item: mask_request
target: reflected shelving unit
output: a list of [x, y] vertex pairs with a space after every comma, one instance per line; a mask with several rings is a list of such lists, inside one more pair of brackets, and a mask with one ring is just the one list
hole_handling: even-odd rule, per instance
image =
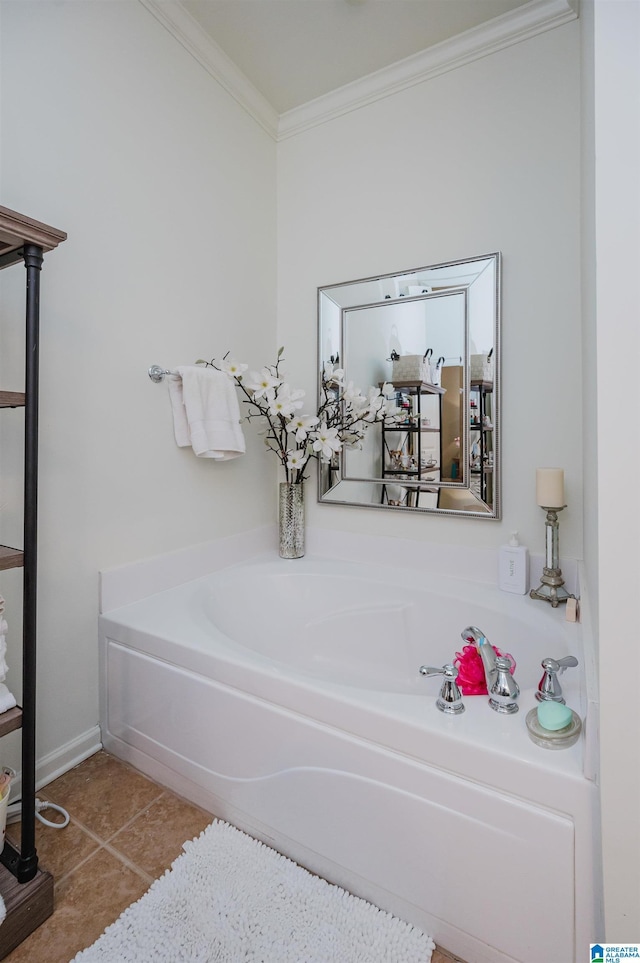
[[476, 380], [472, 379], [470, 385], [470, 460], [471, 488], [482, 501], [488, 504], [493, 504], [493, 483], [494, 453], [493, 434], [494, 430], [493, 407], [493, 381]]
[[35, 842], [36, 678], [37, 536], [38, 458], [38, 398], [40, 276], [44, 255], [66, 239], [65, 233], [12, 210], [0, 206], [0, 270], [23, 264], [26, 270], [25, 323], [25, 362], [24, 391], [0, 391], [0, 409], [24, 409], [23, 548], [0, 546], [0, 571], [22, 567], [23, 574], [22, 705], [0, 714], [0, 737], [21, 728], [21, 835], [19, 849], [6, 840], [0, 859], [0, 891], [6, 907], [6, 917], [0, 928], [0, 959], [4, 958], [53, 912], [53, 878], [39, 867]]
[[[397, 395], [396, 405], [405, 412], [405, 419], [399, 423], [383, 423], [381, 432], [382, 444], [382, 478], [386, 480], [382, 487], [382, 504], [398, 504], [408, 507], [419, 507], [421, 494], [438, 492], [432, 485], [439, 483], [442, 460], [442, 399], [446, 391], [442, 387], [419, 381], [393, 382]], [[400, 497], [391, 498], [391, 493]]]

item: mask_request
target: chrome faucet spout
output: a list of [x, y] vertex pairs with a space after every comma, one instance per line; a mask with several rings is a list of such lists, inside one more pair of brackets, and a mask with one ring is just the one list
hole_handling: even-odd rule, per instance
[[488, 692], [490, 692], [495, 682], [498, 670], [496, 653], [494, 647], [485, 639], [484, 643], [478, 646], [478, 650], [482, 661], [484, 670], [486, 683]]
[[470, 625], [461, 632], [461, 638], [466, 642], [473, 641], [474, 644], [479, 645], [480, 639], [485, 637], [483, 631], [476, 627], [477, 626]]
[[463, 641], [475, 644], [483, 665], [490, 706], [497, 712], [506, 713], [518, 712], [516, 700], [519, 694], [519, 689], [510, 671], [511, 660], [504, 656], [498, 657], [495, 649], [489, 642], [486, 636], [478, 627], [471, 625], [465, 628], [461, 634]]

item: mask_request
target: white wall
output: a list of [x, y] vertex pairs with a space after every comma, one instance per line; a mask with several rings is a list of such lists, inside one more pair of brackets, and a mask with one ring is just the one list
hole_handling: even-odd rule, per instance
[[640, 514], [636, 498], [625, 496], [629, 481], [636, 481], [640, 473], [637, 418], [638, 371], [640, 367], [640, 299], [637, 282], [640, 252], [640, 5], [622, 0], [596, 0], [594, 11], [595, 143], [595, 188], [597, 349], [599, 605], [601, 716], [601, 761], [606, 934], [608, 942], [637, 942], [640, 922], [640, 790], [640, 725], [635, 687], [640, 671], [640, 650], [636, 632], [638, 588], [640, 584]]
[[561, 551], [566, 556], [582, 556], [581, 374], [580, 360], [580, 29], [576, 21], [420, 84], [279, 143], [278, 151], [279, 343], [287, 345], [288, 370], [311, 392], [314, 388], [315, 287], [498, 251], [503, 253], [503, 523], [309, 504], [310, 521], [328, 528], [411, 537], [425, 541], [487, 547], [500, 545], [514, 528], [534, 552], [544, 552], [544, 518], [535, 503], [535, 466], [554, 465], [565, 467], [568, 508], [562, 516]]
[[[249, 444], [248, 456], [226, 463], [200, 460], [174, 443], [166, 385], [154, 386], [145, 373], [152, 362], [170, 367], [228, 351], [260, 365], [275, 345], [275, 145], [269, 137], [138, 2], [5, 2], [1, 4], [2, 50], [2, 204], [69, 232], [68, 241], [46, 258], [42, 277], [38, 757], [45, 756], [97, 724], [97, 572], [102, 568], [258, 526], [275, 518], [274, 466], [259, 444]], [[0, 426], [3, 475], [0, 541], [21, 545], [21, 443], [16, 429], [22, 413], [5, 412]], [[23, 268], [2, 272], [2, 386], [19, 390], [23, 376]], [[1, 573], [0, 590], [8, 600], [10, 686], [20, 690], [20, 572]]]

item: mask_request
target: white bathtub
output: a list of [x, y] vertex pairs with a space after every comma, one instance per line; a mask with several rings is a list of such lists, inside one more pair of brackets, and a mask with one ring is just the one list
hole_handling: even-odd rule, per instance
[[[582, 958], [600, 930], [597, 846], [597, 794], [589, 773], [593, 751], [583, 735], [577, 745], [562, 751], [541, 750], [529, 739], [525, 725], [545, 656], [577, 655], [581, 666], [561, 677], [567, 701], [582, 717], [589, 737], [581, 628], [544, 603], [502, 593], [488, 585], [405, 569], [389, 561], [375, 566], [312, 557], [286, 562], [269, 553], [113, 609], [101, 616], [100, 634], [103, 743], [108, 750], [325, 877], [426, 929], [438, 943], [472, 963], [571, 963]], [[434, 707], [441, 680], [419, 676], [420, 664], [444, 665], [461, 647], [460, 631], [469, 623], [479, 626], [491, 641], [516, 657], [521, 710], [507, 717], [490, 710], [486, 697], [466, 697], [464, 714], [448, 718]]]

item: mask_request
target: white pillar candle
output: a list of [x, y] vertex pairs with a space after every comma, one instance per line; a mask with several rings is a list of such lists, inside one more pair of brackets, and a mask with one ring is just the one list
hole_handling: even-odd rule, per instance
[[564, 507], [565, 503], [564, 498], [564, 470], [557, 468], [538, 468], [536, 471], [536, 494], [537, 504], [542, 507], [551, 508], [555, 508]]

